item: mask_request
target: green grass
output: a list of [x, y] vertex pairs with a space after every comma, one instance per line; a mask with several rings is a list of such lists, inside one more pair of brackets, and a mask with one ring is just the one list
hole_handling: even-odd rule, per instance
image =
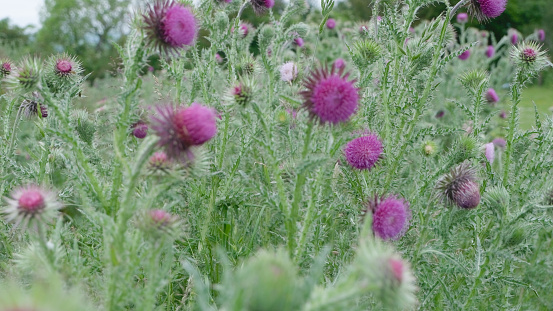
[[535, 104], [541, 116], [546, 115], [550, 117], [553, 111], [549, 109], [553, 107], [553, 86], [549, 85], [550, 86], [533, 86], [523, 91], [520, 106], [521, 109], [520, 124], [523, 129], [529, 129], [535, 125], [535, 121], [534, 104]]

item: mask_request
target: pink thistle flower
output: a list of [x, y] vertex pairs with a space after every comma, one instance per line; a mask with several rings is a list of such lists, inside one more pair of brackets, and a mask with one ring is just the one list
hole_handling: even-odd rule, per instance
[[512, 33], [510, 39], [512, 44], [515, 45], [518, 43], [518, 34], [516, 33]]
[[221, 57], [219, 53], [216, 53], [215, 55], [215, 59], [218, 64], [220, 64], [224, 61], [222, 57]]
[[411, 27], [410, 26], [409, 31], [410, 33], [414, 34], [415, 32], [415, 28]]
[[326, 23], [326, 27], [329, 29], [334, 29], [336, 26], [336, 22], [333, 18], [329, 18]]
[[246, 23], [241, 23], [239, 27], [239, 32], [242, 36], [244, 39], [249, 33], [251, 27], [252, 29], [252, 26], [250, 24]]
[[504, 12], [506, 8], [507, 0], [471, 0], [469, 3], [469, 13], [477, 18], [480, 22], [484, 22], [492, 18], [495, 18], [499, 16]]
[[485, 156], [487, 160], [488, 160], [490, 164], [493, 164], [493, 162], [495, 158], [495, 155], [494, 142], [485, 144]]
[[524, 62], [529, 63], [530, 63], [534, 62], [537, 58], [537, 54], [536, 50], [530, 47], [528, 47], [523, 50], [521, 54], [521, 58]]
[[435, 117], [439, 119], [443, 117], [445, 115], [445, 111], [441, 110], [440, 110], [436, 113]]
[[404, 264], [401, 260], [394, 258], [390, 258], [388, 261], [389, 267], [396, 282], [400, 284], [402, 284], [404, 271], [406, 270]]
[[467, 22], [468, 20], [468, 14], [466, 13], [459, 13], [456, 18], [458, 23], [462, 23], [463, 24]]
[[467, 60], [470, 56], [471, 53], [470, 50], [467, 50], [465, 51], [457, 57], [460, 59], [463, 60]]
[[8, 205], [2, 209], [2, 214], [4, 214], [6, 220], [10, 222], [15, 222], [16, 226], [20, 225], [24, 228], [30, 224], [35, 222], [42, 223], [48, 223], [55, 217], [58, 211], [63, 206], [57, 200], [57, 196], [52, 192], [50, 191], [35, 185], [26, 185], [28, 186], [18, 188], [13, 191], [10, 198], [4, 198]]
[[304, 43], [304, 40], [300, 37], [298, 37], [294, 39], [294, 44], [299, 47], [303, 47]]
[[373, 213], [373, 224], [372, 228], [375, 235], [384, 240], [396, 240], [403, 236], [409, 227], [409, 222], [411, 218], [411, 212], [408, 204], [404, 199], [399, 199], [395, 196], [382, 197], [380, 198], [376, 197], [368, 203], [368, 207], [367, 209]]
[[160, 52], [171, 53], [178, 49], [193, 45], [199, 29], [197, 20], [192, 12], [191, 8], [185, 6], [173, 0], [159, 0], [154, 4], [148, 6], [147, 12], [143, 15], [146, 33], [150, 45], [160, 50]]
[[162, 151], [157, 151], [150, 157], [148, 162], [151, 169], [155, 171], [162, 170], [160, 171], [166, 170], [169, 166], [170, 162], [168, 157], [166, 153]]
[[12, 70], [12, 64], [8, 61], [3, 61], [1, 62], [0, 63], [0, 79], [10, 74]]
[[287, 62], [280, 67], [280, 70], [281, 80], [285, 82], [290, 82], [296, 79], [296, 78], [298, 74], [298, 70], [297, 65], [293, 62]]
[[189, 147], [198, 146], [210, 140], [216, 133], [216, 113], [212, 108], [204, 107], [194, 102], [190, 107], [177, 107], [176, 109], [169, 105], [157, 107], [157, 116], [152, 117], [152, 128], [156, 134], [160, 139], [158, 143], [160, 146], [165, 148], [166, 153], [170, 158], [185, 161], [194, 157]]
[[506, 111], [502, 110], [499, 114], [499, 116], [501, 119], [505, 119], [507, 118], [507, 114]]
[[479, 205], [480, 199], [479, 186], [476, 181], [476, 173], [474, 169], [470, 167], [469, 162], [463, 162], [463, 163], [454, 168], [447, 174], [442, 177], [438, 182], [437, 189], [441, 191], [440, 196], [447, 201], [463, 209], [472, 209]]
[[492, 104], [492, 105], [498, 102], [499, 101], [499, 97], [496, 92], [493, 88], [491, 88], [486, 91], [485, 97], [488, 103]]
[[328, 122], [335, 124], [348, 121], [357, 110], [360, 96], [358, 88], [354, 87], [355, 80], [348, 80], [349, 74], [344, 74], [344, 68], [337, 69], [333, 66], [329, 71], [328, 68], [319, 68], [312, 71], [310, 76], [302, 83], [307, 90], [300, 92], [304, 99], [304, 106], [309, 112], [312, 118], [316, 118], [322, 123]]
[[136, 138], [141, 139], [145, 138], [147, 136], [148, 126], [147, 124], [142, 121], [139, 121], [132, 125], [133, 131], [132, 129], [132, 133]]
[[73, 69], [73, 66], [70, 60], [64, 59], [59, 59], [56, 64], [55, 70], [58, 75], [65, 76], [71, 74]]
[[488, 58], [492, 58], [495, 54], [495, 50], [494, 46], [490, 45], [489, 45], [486, 50], [486, 55]]
[[333, 64], [335, 68], [339, 69], [345, 67], [345, 61], [341, 58], [339, 58], [335, 60], [334, 64]]
[[252, 0], [251, 3], [253, 9], [255, 13], [255, 14], [260, 15], [265, 13], [265, 12], [273, 7], [275, 3], [274, 0]]
[[344, 152], [347, 162], [353, 167], [360, 170], [370, 170], [382, 156], [383, 148], [382, 143], [376, 134], [370, 134], [368, 135], [357, 138], [349, 142], [345, 147]]
[[492, 143], [496, 146], [500, 148], [504, 148], [506, 146], [506, 142], [504, 138], [496, 138], [494, 139], [493, 139]]
[[164, 235], [174, 235], [179, 225], [178, 219], [176, 217], [165, 211], [160, 209], [156, 209], [148, 211], [144, 214], [141, 226], [145, 233], [151, 236], [151, 237], [158, 238]]
[[544, 40], [545, 42], [546, 34], [545, 36], [545, 31], [543, 29], [539, 29], [538, 32], [538, 40], [543, 42]]

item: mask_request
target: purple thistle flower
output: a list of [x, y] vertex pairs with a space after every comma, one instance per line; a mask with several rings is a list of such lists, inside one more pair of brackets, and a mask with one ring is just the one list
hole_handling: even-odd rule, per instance
[[491, 88], [486, 91], [485, 97], [488, 103], [493, 105], [499, 101], [499, 97], [496, 92], [493, 88]]
[[22, 110], [23, 114], [26, 118], [31, 119], [39, 116], [38, 112], [40, 111], [40, 115], [43, 119], [44, 118], [48, 117], [48, 112], [47, 107], [43, 104], [39, 104], [37, 101], [25, 99], [22, 103]]
[[538, 32], [538, 40], [543, 42], [544, 40], [545, 42], [546, 34], [545, 36], [545, 31], [543, 29], [539, 29]]
[[465, 51], [457, 57], [460, 59], [463, 60], [467, 60], [470, 56], [471, 53], [470, 50], [467, 50]]
[[171, 53], [178, 49], [193, 45], [199, 29], [197, 21], [191, 9], [173, 0], [159, 0], [154, 4], [148, 6], [147, 12], [143, 15], [146, 34], [150, 45], [160, 50], [160, 52]]
[[390, 270], [391, 271], [395, 281], [399, 284], [401, 284], [403, 280], [404, 272], [407, 270], [402, 260], [394, 258], [392, 258], [388, 259], [388, 261], [389, 266]]
[[353, 167], [360, 170], [370, 170], [382, 156], [383, 148], [382, 143], [376, 134], [372, 134], [360, 137], [353, 140], [348, 143], [345, 148], [344, 151], [347, 162]]
[[479, 186], [476, 182], [476, 173], [474, 169], [470, 167], [469, 162], [464, 162], [453, 169], [438, 181], [437, 189], [441, 191], [440, 196], [447, 201], [454, 204], [459, 207], [465, 209], [471, 209], [477, 206], [480, 202]]
[[213, 109], [194, 103], [189, 107], [179, 107], [175, 109], [171, 105], [157, 106], [157, 116], [152, 117], [152, 128], [160, 139], [158, 143], [160, 146], [164, 147], [167, 154], [170, 158], [185, 161], [193, 157], [189, 147], [201, 145], [211, 139], [216, 133], [216, 115]]
[[436, 113], [435, 117], [439, 119], [443, 117], [445, 115], [445, 111], [441, 110], [440, 110]]
[[530, 63], [534, 62], [537, 58], [537, 54], [536, 50], [530, 47], [528, 47], [523, 50], [521, 54], [521, 59], [526, 63]]
[[169, 159], [166, 153], [162, 151], [156, 151], [149, 159], [149, 165], [151, 169], [155, 171], [160, 170], [164, 170], [168, 168], [169, 166]]
[[251, 3], [252, 7], [254, 11], [257, 15], [260, 15], [264, 13], [273, 7], [275, 3], [274, 0], [252, 0]]
[[499, 16], [504, 12], [506, 8], [507, 0], [471, 0], [468, 7], [469, 9], [469, 13], [477, 18], [481, 22], [487, 21], [492, 18], [495, 18]]
[[23, 229], [30, 223], [35, 221], [44, 223], [48, 222], [54, 218], [57, 212], [62, 206], [62, 204], [58, 202], [56, 194], [50, 191], [35, 185], [26, 185], [28, 186], [18, 188], [13, 191], [10, 198], [4, 198], [8, 204], [1, 212], [5, 215], [6, 220], [10, 222], [15, 222], [16, 226], [22, 225]]
[[304, 43], [304, 40], [300, 37], [298, 37], [294, 39], [294, 44], [299, 47], [303, 47]]
[[326, 23], [326, 27], [329, 29], [334, 29], [336, 26], [336, 22], [333, 18], [329, 18]]
[[492, 58], [495, 54], [495, 50], [494, 46], [490, 45], [489, 45], [486, 50], [486, 55], [488, 58]]
[[372, 228], [375, 235], [384, 240], [396, 240], [403, 236], [407, 230], [409, 225], [409, 221], [411, 217], [411, 212], [408, 204], [404, 199], [399, 199], [395, 196], [382, 197], [380, 198], [376, 197], [368, 203], [368, 210], [372, 211], [373, 215], [373, 224]]
[[136, 138], [141, 139], [145, 138], [147, 136], [148, 126], [147, 124], [142, 121], [139, 121], [132, 125], [133, 131], [132, 129], [132, 133]]
[[0, 79], [10, 74], [12, 70], [12, 64], [8, 61], [3, 61], [1, 62], [0, 63]]
[[495, 155], [494, 142], [485, 144], [485, 156], [488, 161], [492, 164], [495, 158]]
[[143, 217], [141, 227], [145, 233], [155, 238], [158, 238], [164, 235], [173, 235], [176, 231], [179, 224], [177, 217], [176, 217], [165, 211], [160, 209], [155, 209], [146, 212]]
[[500, 148], [504, 148], [506, 146], [506, 142], [504, 138], [496, 138], [494, 139], [493, 139], [492, 143], [496, 146]]
[[239, 32], [242, 36], [244, 38], [248, 36], [250, 29], [254, 26], [252, 26], [248, 23], [241, 23], [239, 26]]
[[515, 45], [518, 43], [518, 34], [516, 33], [512, 33], [510, 39], [512, 44]]
[[507, 118], [507, 114], [506, 111], [502, 110], [499, 114], [499, 116], [501, 119], [505, 119]]
[[216, 62], [220, 64], [224, 61], [222, 57], [221, 57], [219, 53], [216, 53], [215, 58]]
[[334, 64], [333, 64], [335, 68], [339, 69], [345, 67], [345, 61], [341, 58], [339, 58], [335, 60]]
[[349, 73], [344, 74], [344, 68], [337, 69], [333, 65], [329, 71], [326, 67], [313, 70], [310, 75], [303, 83], [304, 86], [307, 90], [300, 92], [304, 99], [304, 106], [309, 112], [312, 118], [316, 118], [322, 123], [328, 122], [335, 124], [348, 121], [357, 110], [359, 98], [359, 91], [355, 86], [355, 80], [348, 80]]
[[463, 24], [467, 22], [468, 20], [468, 14], [466, 13], [459, 13], [456, 18], [458, 23], [462, 23]]

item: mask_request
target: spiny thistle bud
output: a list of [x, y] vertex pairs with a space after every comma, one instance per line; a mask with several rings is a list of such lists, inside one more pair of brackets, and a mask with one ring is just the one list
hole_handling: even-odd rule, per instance
[[511, 56], [517, 66], [518, 66], [522, 69], [532, 72], [536, 72], [544, 68], [547, 64], [546, 51], [542, 50], [542, 45], [532, 42], [527, 43], [523, 42], [511, 50]]
[[166, 153], [162, 151], [157, 151], [150, 157], [148, 162], [149, 166], [149, 168], [153, 171], [164, 171], [168, 169], [170, 165], [170, 161]]
[[251, 55], [246, 55], [239, 61], [235, 68], [236, 70], [237, 75], [244, 77], [245, 76], [252, 76], [257, 73], [259, 72], [259, 66], [257, 62], [253, 56]]
[[[28, 119], [33, 119], [39, 116], [42, 118], [46, 118], [48, 115], [47, 107], [43, 104], [39, 104], [38, 102], [34, 100], [24, 99], [21, 105], [21, 108], [24, 116]], [[40, 110], [40, 115], [39, 113]]]
[[12, 67], [13, 67], [12, 63], [8, 60], [0, 60], [0, 79], [2, 79], [7, 76], [11, 73], [13, 69]]
[[176, 217], [165, 211], [160, 209], [154, 209], [144, 213], [140, 227], [147, 234], [157, 238], [166, 235], [170, 236], [175, 234], [179, 225], [178, 219]]
[[157, 106], [157, 114], [151, 118], [152, 128], [156, 135], [160, 137], [159, 146], [164, 148], [169, 158], [187, 162], [193, 159], [193, 154], [190, 147], [201, 145], [213, 138], [217, 132], [216, 123], [216, 113], [212, 108], [206, 107], [194, 102], [191, 106], [174, 108], [170, 105]]
[[281, 80], [285, 82], [291, 82], [295, 80], [297, 78], [298, 74], [298, 70], [297, 65], [293, 62], [287, 62], [280, 67], [280, 72]]
[[396, 240], [402, 237], [408, 229], [411, 216], [411, 212], [409, 208], [409, 204], [404, 200], [392, 195], [387, 197], [379, 197], [375, 195], [368, 203], [367, 209], [365, 213], [372, 212], [372, 225], [373, 233], [378, 237], [384, 240]]
[[436, 154], [437, 150], [437, 146], [435, 142], [433, 141], [426, 141], [423, 145], [423, 151], [426, 156], [432, 156]]
[[275, 2], [274, 0], [252, 0], [251, 2], [252, 8], [257, 16], [263, 14], [274, 6]]
[[368, 292], [373, 294], [377, 300], [381, 301], [385, 310], [400, 310], [413, 309], [416, 304], [416, 298], [415, 293], [417, 290], [415, 283], [415, 279], [411, 271], [409, 264], [393, 251], [389, 246], [378, 240], [365, 239], [360, 241], [360, 244], [356, 254], [353, 273], [357, 279], [360, 288], [366, 288]]
[[486, 101], [490, 104], [493, 105], [498, 102], [499, 102], [499, 97], [496, 92], [493, 88], [491, 88], [486, 91], [485, 96]]
[[347, 162], [353, 167], [360, 170], [370, 170], [382, 156], [383, 148], [382, 143], [376, 134], [370, 134], [365, 136], [359, 137], [349, 142], [345, 147], [344, 152]]
[[468, 4], [468, 10], [471, 15], [475, 17], [481, 22], [486, 22], [490, 19], [495, 18], [501, 15], [505, 11], [507, 3], [507, 0], [470, 0]]
[[247, 105], [251, 100], [253, 96], [253, 89], [254, 85], [252, 80], [244, 78], [236, 84], [230, 88], [228, 96], [229, 100], [234, 103], [238, 105], [243, 106]]
[[335, 124], [348, 121], [357, 110], [359, 98], [359, 89], [355, 87], [355, 80], [348, 80], [349, 73], [344, 74], [344, 68], [337, 69], [333, 66], [330, 70], [326, 67], [314, 69], [311, 73], [308, 78], [304, 80], [303, 86], [307, 89], [299, 93], [304, 99], [303, 106], [308, 110], [311, 117], [316, 119], [322, 123], [328, 122]]
[[148, 129], [148, 125], [143, 121], [139, 120], [139, 121], [135, 123], [131, 126], [132, 128], [132, 133], [136, 138], [141, 139], [145, 138], [147, 135]]
[[470, 167], [470, 162], [463, 162], [441, 178], [438, 182], [437, 189], [440, 191], [439, 196], [446, 201], [464, 209], [472, 209], [479, 205], [480, 201], [480, 191], [476, 176], [476, 171]]
[[145, 30], [149, 45], [166, 54], [170, 54], [174, 53], [178, 50], [194, 44], [199, 28], [196, 18], [193, 13], [192, 8], [173, 0], [158, 0], [153, 4], [149, 4], [143, 16], [144, 25], [143, 28]]
[[364, 39], [354, 43], [353, 48], [352, 59], [355, 64], [360, 68], [364, 68], [368, 66], [373, 63], [381, 57], [382, 53], [382, 49], [380, 45], [374, 41], [370, 39]]
[[473, 92], [477, 91], [480, 87], [482, 83], [487, 83], [488, 79], [488, 75], [486, 71], [478, 69], [474, 69], [476, 70], [472, 70], [465, 73], [459, 78], [462, 85], [468, 90]]
[[231, 301], [227, 301], [228, 307], [240, 305], [239, 309], [244, 310], [300, 310], [304, 299], [300, 286], [301, 285], [295, 265], [284, 251], [271, 252], [263, 250], [250, 258], [231, 276], [225, 280], [225, 288], [233, 288], [234, 294]]
[[81, 64], [75, 58], [65, 54], [55, 55], [50, 57], [46, 63], [45, 72], [46, 83], [52, 92], [59, 93], [66, 92], [71, 87], [77, 83], [81, 82], [81, 75], [83, 71]]
[[275, 30], [273, 26], [268, 24], [262, 27], [259, 33], [258, 40], [259, 40], [259, 44], [260, 46], [265, 48], [269, 46], [271, 42], [271, 41], [275, 34]]
[[38, 87], [42, 73], [42, 69], [40, 63], [38, 59], [33, 57], [27, 57], [22, 60], [20, 65], [8, 76], [7, 75], [6, 81], [8, 84], [8, 88], [14, 91], [24, 93], [32, 91]]
[[487, 58], [492, 58], [495, 54], [495, 50], [494, 46], [490, 45], [489, 45], [486, 50], [486, 54]]
[[294, 24], [289, 27], [287, 31], [287, 33], [291, 34], [295, 37], [302, 37], [300, 38], [306, 37], [309, 33], [309, 25], [301, 22], [300, 23]]
[[10, 198], [4, 198], [8, 205], [2, 209], [2, 214], [4, 214], [6, 221], [13, 222], [18, 226], [25, 228], [29, 225], [35, 223], [48, 223], [55, 217], [62, 205], [57, 201], [57, 197], [54, 193], [50, 191], [35, 185], [28, 185], [23, 187], [18, 188], [13, 191]]

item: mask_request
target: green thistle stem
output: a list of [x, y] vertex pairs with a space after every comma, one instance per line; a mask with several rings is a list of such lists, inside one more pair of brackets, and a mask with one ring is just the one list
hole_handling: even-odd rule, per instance
[[520, 91], [519, 78], [520, 74], [518, 74], [511, 88], [511, 95], [512, 105], [510, 115], [508, 133], [506, 141], [505, 157], [504, 168], [503, 185], [506, 189], [510, 189], [509, 177], [511, 162], [512, 152], [514, 140], [514, 136], [516, 129], [518, 126], [518, 116], [519, 112], [518, 105], [520, 102]]

